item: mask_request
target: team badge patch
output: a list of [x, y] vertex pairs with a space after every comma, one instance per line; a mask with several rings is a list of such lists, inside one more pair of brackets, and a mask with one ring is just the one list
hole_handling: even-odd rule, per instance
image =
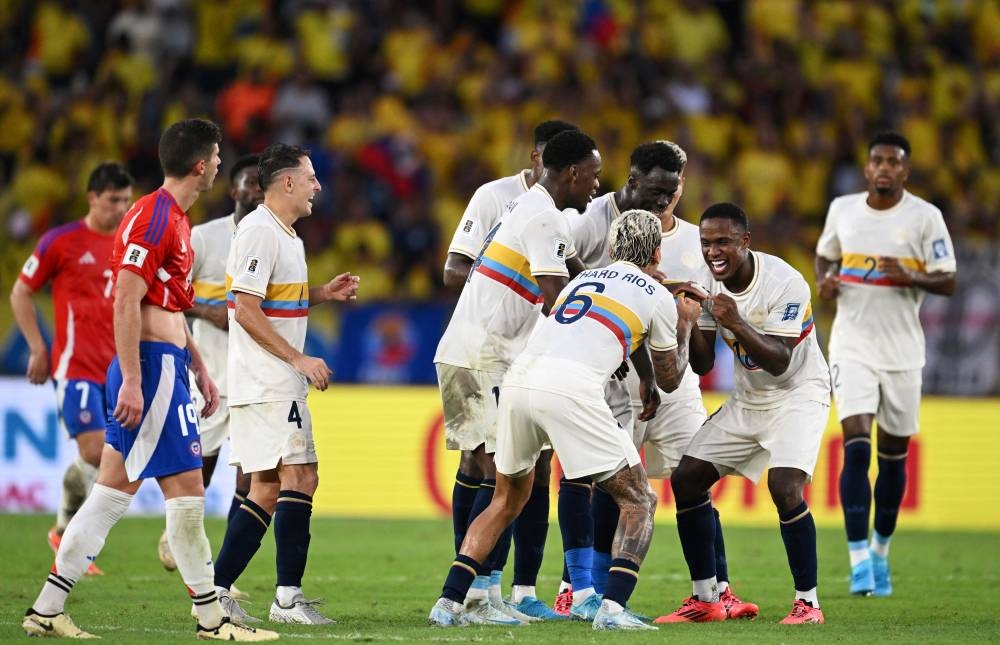
[[463, 233], [467, 234], [471, 234], [475, 231], [476, 227], [476, 222], [471, 219], [467, 219], [464, 223], [462, 229]]
[[256, 278], [258, 275], [259, 270], [261, 261], [259, 257], [253, 256], [248, 256], [246, 259], [245, 273], [250, 276]]
[[558, 238], [553, 241], [553, 254], [554, 258], [558, 261], [565, 261], [565, 258], [567, 243], [565, 240], [559, 239]]
[[934, 259], [940, 259], [948, 256], [948, 251], [947, 246], [944, 239], [937, 239], [932, 244], [932, 251]]
[[85, 425], [90, 423], [92, 420], [92, 413], [88, 410], [81, 410], [79, 414], [79, 419], [81, 423]]
[[200, 441], [193, 441], [189, 447], [190, 451], [193, 455], [198, 456], [201, 454], [201, 446]]
[[146, 257], [148, 253], [147, 249], [134, 243], [130, 243], [124, 252], [122, 263], [124, 265], [133, 265], [140, 268], [143, 266]]
[[26, 261], [22, 269], [22, 274], [29, 278], [33, 278], [39, 266], [39, 259], [33, 253]]
[[789, 303], [786, 307], [782, 316], [781, 321], [786, 321], [795, 320], [798, 316], [800, 308], [800, 303]]

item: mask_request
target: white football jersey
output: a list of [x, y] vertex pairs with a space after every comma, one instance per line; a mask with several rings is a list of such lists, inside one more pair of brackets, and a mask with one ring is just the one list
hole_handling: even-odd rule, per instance
[[527, 177], [531, 171], [526, 169], [513, 176], [506, 177], [489, 182], [479, 187], [472, 196], [454, 233], [448, 252], [460, 253], [474, 260], [483, 248], [486, 237], [496, 224], [510, 202], [528, 190]]
[[747, 289], [740, 293], [731, 293], [723, 283], [713, 279], [707, 287], [712, 296], [722, 293], [732, 297], [742, 318], [757, 332], [768, 335], [797, 338], [787, 370], [779, 376], [775, 376], [757, 366], [728, 329], [719, 327], [712, 316], [704, 312], [698, 322], [700, 329], [717, 331], [733, 351], [735, 366], [732, 399], [737, 406], [754, 409], [773, 409], [779, 407], [784, 399], [794, 395], [801, 400], [811, 400], [828, 404], [830, 399], [830, 384], [829, 369], [819, 348], [813, 322], [809, 286], [801, 274], [779, 257], [759, 252], [752, 252], [754, 260], [754, 275]]
[[576, 254], [587, 269], [608, 266], [612, 261], [609, 255], [609, 236], [611, 223], [622, 214], [615, 201], [615, 192], [610, 192], [592, 200], [582, 214], [576, 215], [574, 211], [567, 210], [571, 228]]
[[668, 351], [677, 347], [676, 329], [677, 312], [673, 297], [668, 290], [631, 263], [616, 262], [606, 267], [584, 271], [566, 286], [557, 299], [551, 313], [533, 332], [527, 345], [514, 362], [504, 380], [504, 384], [554, 392], [588, 401], [604, 398], [604, 387], [616, 369], [647, 337], [650, 350]]
[[903, 266], [920, 271], [956, 272], [956, 261], [952, 242], [939, 209], [905, 190], [899, 203], [887, 210], [876, 210], [867, 205], [867, 192], [838, 197], [830, 204], [824, 229], [817, 245], [817, 254], [829, 260], [840, 262], [840, 292], [829, 344], [830, 361], [852, 360], [883, 370], [909, 370], [923, 367], [925, 360], [925, 340], [919, 317], [919, 307], [925, 295], [924, 289], [896, 285], [876, 269], [878, 256], [897, 257]]
[[[683, 282], [692, 281], [704, 287], [713, 280], [701, 253], [700, 231], [699, 227], [675, 216], [675, 226], [669, 231], [663, 233], [661, 244], [661, 258], [658, 268], [666, 277], [667, 282]], [[685, 369], [685, 373], [677, 389], [670, 393], [660, 391], [661, 403], [666, 403], [701, 398], [700, 379], [688, 365]], [[639, 397], [639, 380], [633, 369], [629, 373], [628, 384], [634, 407], [641, 407], [642, 403]]]
[[303, 350], [306, 335], [309, 304], [308, 276], [303, 244], [294, 229], [285, 226], [265, 205], [261, 205], [243, 219], [236, 228], [227, 262], [226, 279], [229, 310], [229, 405], [284, 401], [304, 401], [308, 393], [308, 380], [290, 365], [260, 346], [235, 320], [235, 292], [249, 293], [262, 298], [261, 309], [276, 332], [298, 351]]
[[447, 328], [438, 346], [434, 361], [480, 371], [503, 373], [522, 348], [539, 317], [543, 297], [535, 276], [542, 275], [568, 276], [565, 260], [572, 247], [568, 222], [545, 188], [537, 184], [506, 206], [508, 210], [487, 235], [484, 248], [474, 264]]
[[[233, 215], [228, 215], [191, 228], [191, 244], [194, 254], [194, 262], [192, 272], [192, 284], [195, 295], [195, 303], [213, 306], [226, 306], [226, 264], [233, 234], [236, 228]], [[201, 318], [195, 318], [192, 322], [192, 336], [210, 374], [222, 396], [227, 396], [227, 376], [228, 332]]]

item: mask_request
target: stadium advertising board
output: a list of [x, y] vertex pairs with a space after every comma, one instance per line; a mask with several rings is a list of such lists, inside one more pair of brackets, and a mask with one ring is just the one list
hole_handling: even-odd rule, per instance
[[[444, 517], [450, 513], [450, 497], [459, 453], [444, 450], [439, 393], [433, 388], [389, 388], [336, 386], [324, 394], [311, 393], [309, 400], [320, 459], [320, 485], [314, 504], [316, 513], [377, 517]], [[1000, 456], [994, 425], [1000, 416], [1000, 401], [984, 399], [928, 399], [922, 407], [922, 432], [913, 441], [901, 522], [907, 528], [1000, 529], [1000, 513], [994, 501], [1000, 496], [1000, 485], [992, 471]], [[821, 526], [843, 526], [838, 497], [840, 457], [840, 428], [832, 412], [813, 481], [806, 492], [817, 522]], [[716, 503], [727, 524], [771, 526], [777, 517], [763, 480], [757, 487], [742, 478], [728, 477], [714, 489]], [[657, 514], [658, 520], [673, 523], [673, 502], [663, 481], [653, 482], [662, 499]], [[709, 394], [705, 403], [713, 410], [724, 400], [723, 395]], [[555, 502], [557, 471], [551, 488]]]
[[[320, 459], [320, 486], [315, 499], [315, 512], [328, 515], [379, 517], [446, 517], [450, 512], [450, 498], [458, 454], [444, 450], [440, 400], [436, 388], [336, 386], [324, 393], [311, 392], [309, 400]], [[1000, 484], [993, 475], [993, 468], [1000, 459], [1000, 446], [995, 437], [996, 420], [1000, 417], [1000, 401], [984, 399], [933, 399], [926, 399], [922, 411], [922, 432], [913, 442], [901, 522], [908, 528], [1000, 529], [1000, 513], [994, 501], [1000, 496]], [[58, 426], [53, 388], [28, 385], [22, 378], [0, 379], [0, 461], [0, 512], [54, 512], [59, 502], [62, 473], [75, 456], [75, 447]], [[813, 481], [807, 494], [818, 525], [841, 526], [837, 479], [840, 467], [840, 429], [832, 413]], [[755, 487], [741, 478], [729, 477], [714, 489], [716, 502], [728, 525], [773, 525], [775, 516], [764, 482]], [[219, 515], [226, 514], [234, 480], [224, 452], [208, 495], [208, 512]], [[152, 481], [145, 483], [129, 511], [138, 514], [162, 513], [162, 497]], [[657, 514], [659, 521], [673, 522], [673, 501], [664, 482], [653, 482], [662, 499]], [[705, 398], [711, 410], [725, 397], [712, 393]], [[558, 477], [558, 465], [554, 466], [553, 480]], [[552, 482], [553, 501], [558, 487]]]
[[[68, 438], [58, 421], [55, 392], [51, 386], [35, 386], [20, 378], [0, 378], [0, 484], [0, 513], [33, 512], [55, 513], [60, 500], [63, 474], [66, 468], [77, 456], [76, 444]], [[226, 444], [206, 499], [206, 513], [223, 515], [228, 511], [234, 487], [233, 469], [225, 465], [229, 450]], [[155, 482], [148, 481], [140, 488], [128, 512], [134, 514], [163, 514], [163, 499]]]

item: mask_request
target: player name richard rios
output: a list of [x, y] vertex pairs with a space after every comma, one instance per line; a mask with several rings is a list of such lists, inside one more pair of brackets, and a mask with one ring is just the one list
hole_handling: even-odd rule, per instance
[[649, 279], [642, 274], [630, 272], [622, 273], [613, 269], [592, 269], [580, 273], [576, 279], [602, 279], [609, 280], [617, 278], [634, 284], [639, 287], [644, 289], [647, 294], [652, 295], [655, 291], [657, 283]]

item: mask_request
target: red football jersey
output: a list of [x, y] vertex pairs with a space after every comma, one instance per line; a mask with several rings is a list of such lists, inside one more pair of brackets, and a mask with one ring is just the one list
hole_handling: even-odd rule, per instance
[[172, 312], [183, 311], [194, 305], [194, 294], [191, 282], [194, 255], [191, 248], [189, 219], [170, 193], [161, 188], [140, 198], [122, 220], [114, 239], [114, 250], [111, 263], [115, 281], [120, 270], [130, 271], [142, 277], [149, 288], [141, 303], [158, 306]]
[[44, 235], [22, 269], [19, 279], [34, 291], [38, 291], [51, 281], [55, 318], [55, 335], [51, 355], [52, 377], [58, 380], [82, 379], [105, 383], [107, 368], [115, 353], [113, 329], [111, 252], [114, 244], [114, 235], [103, 235], [89, 229], [82, 219], [51, 230]]

